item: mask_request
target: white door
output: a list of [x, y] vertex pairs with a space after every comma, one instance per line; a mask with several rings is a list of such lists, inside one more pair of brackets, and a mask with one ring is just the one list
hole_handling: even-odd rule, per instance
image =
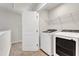
[[36, 12], [25, 11], [22, 16], [22, 47], [24, 51], [37, 51], [39, 48], [39, 20], [37, 16], [38, 16]]

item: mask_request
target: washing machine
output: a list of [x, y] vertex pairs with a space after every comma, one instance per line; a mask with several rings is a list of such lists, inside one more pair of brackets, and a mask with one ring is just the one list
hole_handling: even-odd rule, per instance
[[45, 31], [42, 31], [41, 36], [40, 45], [42, 46], [40, 46], [42, 51], [44, 51], [47, 55], [51, 56], [54, 55], [53, 52], [54, 54], [53, 49], [54, 44], [53, 41], [53, 35], [58, 31], [55, 29], [49, 29]]

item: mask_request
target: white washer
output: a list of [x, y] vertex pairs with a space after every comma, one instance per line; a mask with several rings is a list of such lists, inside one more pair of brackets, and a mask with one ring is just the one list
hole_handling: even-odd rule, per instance
[[57, 30], [52, 29], [52, 32], [51, 30], [47, 31], [43, 31], [43, 33], [41, 35], [41, 41], [40, 45], [41, 43], [41, 48], [45, 53], [49, 55], [49, 56], [54, 55], [53, 51], [54, 53], [53, 48], [53, 44], [54, 46], [53, 41], [53, 36], [56, 32]]

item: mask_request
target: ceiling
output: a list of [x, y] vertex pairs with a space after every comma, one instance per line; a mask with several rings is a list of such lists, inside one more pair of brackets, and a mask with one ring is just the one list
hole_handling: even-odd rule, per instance
[[[45, 3], [0, 3], [0, 8], [3, 8], [14, 12], [22, 14], [20, 13], [22, 13], [24, 9], [34, 11], [38, 9], [36, 8], [40, 8], [42, 5], [43, 4]], [[41, 8], [44, 10], [46, 10], [44, 9], [48, 10], [52, 8], [54, 8], [60, 4], [58, 3], [47, 3], [46, 5]]]
[[46, 10], [44, 9], [49, 10], [53, 9], [62, 4], [63, 3], [49, 3], [45, 5], [43, 9]]
[[32, 10], [34, 6], [35, 6], [39, 5], [36, 3], [0, 3], [0, 8], [6, 9], [17, 13], [22, 13], [24, 9], [28, 10]]
[[[41, 9], [41, 10], [50, 10], [55, 8], [63, 3], [44, 3], [44, 4], [41, 4], [42, 5], [43, 5], [42, 8], [40, 7], [40, 8], [38, 8], [38, 10]], [[40, 4], [39, 5], [40, 5]]]

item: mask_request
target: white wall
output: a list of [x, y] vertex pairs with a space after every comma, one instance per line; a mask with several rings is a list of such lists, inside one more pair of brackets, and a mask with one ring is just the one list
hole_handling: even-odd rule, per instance
[[22, 27], [21, 22], [21, 15], [11, 12], [7, 10], [5, 10], [1, 8], [0, 9], [0, 30], [3, 29], [10, 29], [12, 32], [11, 36], [12, 34], [12, 39], [11, 37], [12, 41], [11, 39], [12, 43], [16, 42], [21, 41], [21, 25]]
[[[78, 14], [74, 15], [72, 14], [79, 13], [79, 4], [77, 3], [69, 3], [65, 4], [67, 3], [63, 4], [59, 6], [54, 9], [49, 10], [49, 24], [48, 22], [49, 28], [50, 28], [64, 29], [79, 29], [78, 27], [79, 27], [78, 23], [77, 25], [76, 22], [79, 22], [79, 20], [78, 20], [75, 22], [74, 22], [76, 19], [77, 18], [73, 18]], [[77, 19], [78, 18], [79, 17], [78, 15]]]
[[40, 32], [48, 29], [48, 11], [42, 10], [44, 11], [40, 11], [39, 14], [39, 20]]

